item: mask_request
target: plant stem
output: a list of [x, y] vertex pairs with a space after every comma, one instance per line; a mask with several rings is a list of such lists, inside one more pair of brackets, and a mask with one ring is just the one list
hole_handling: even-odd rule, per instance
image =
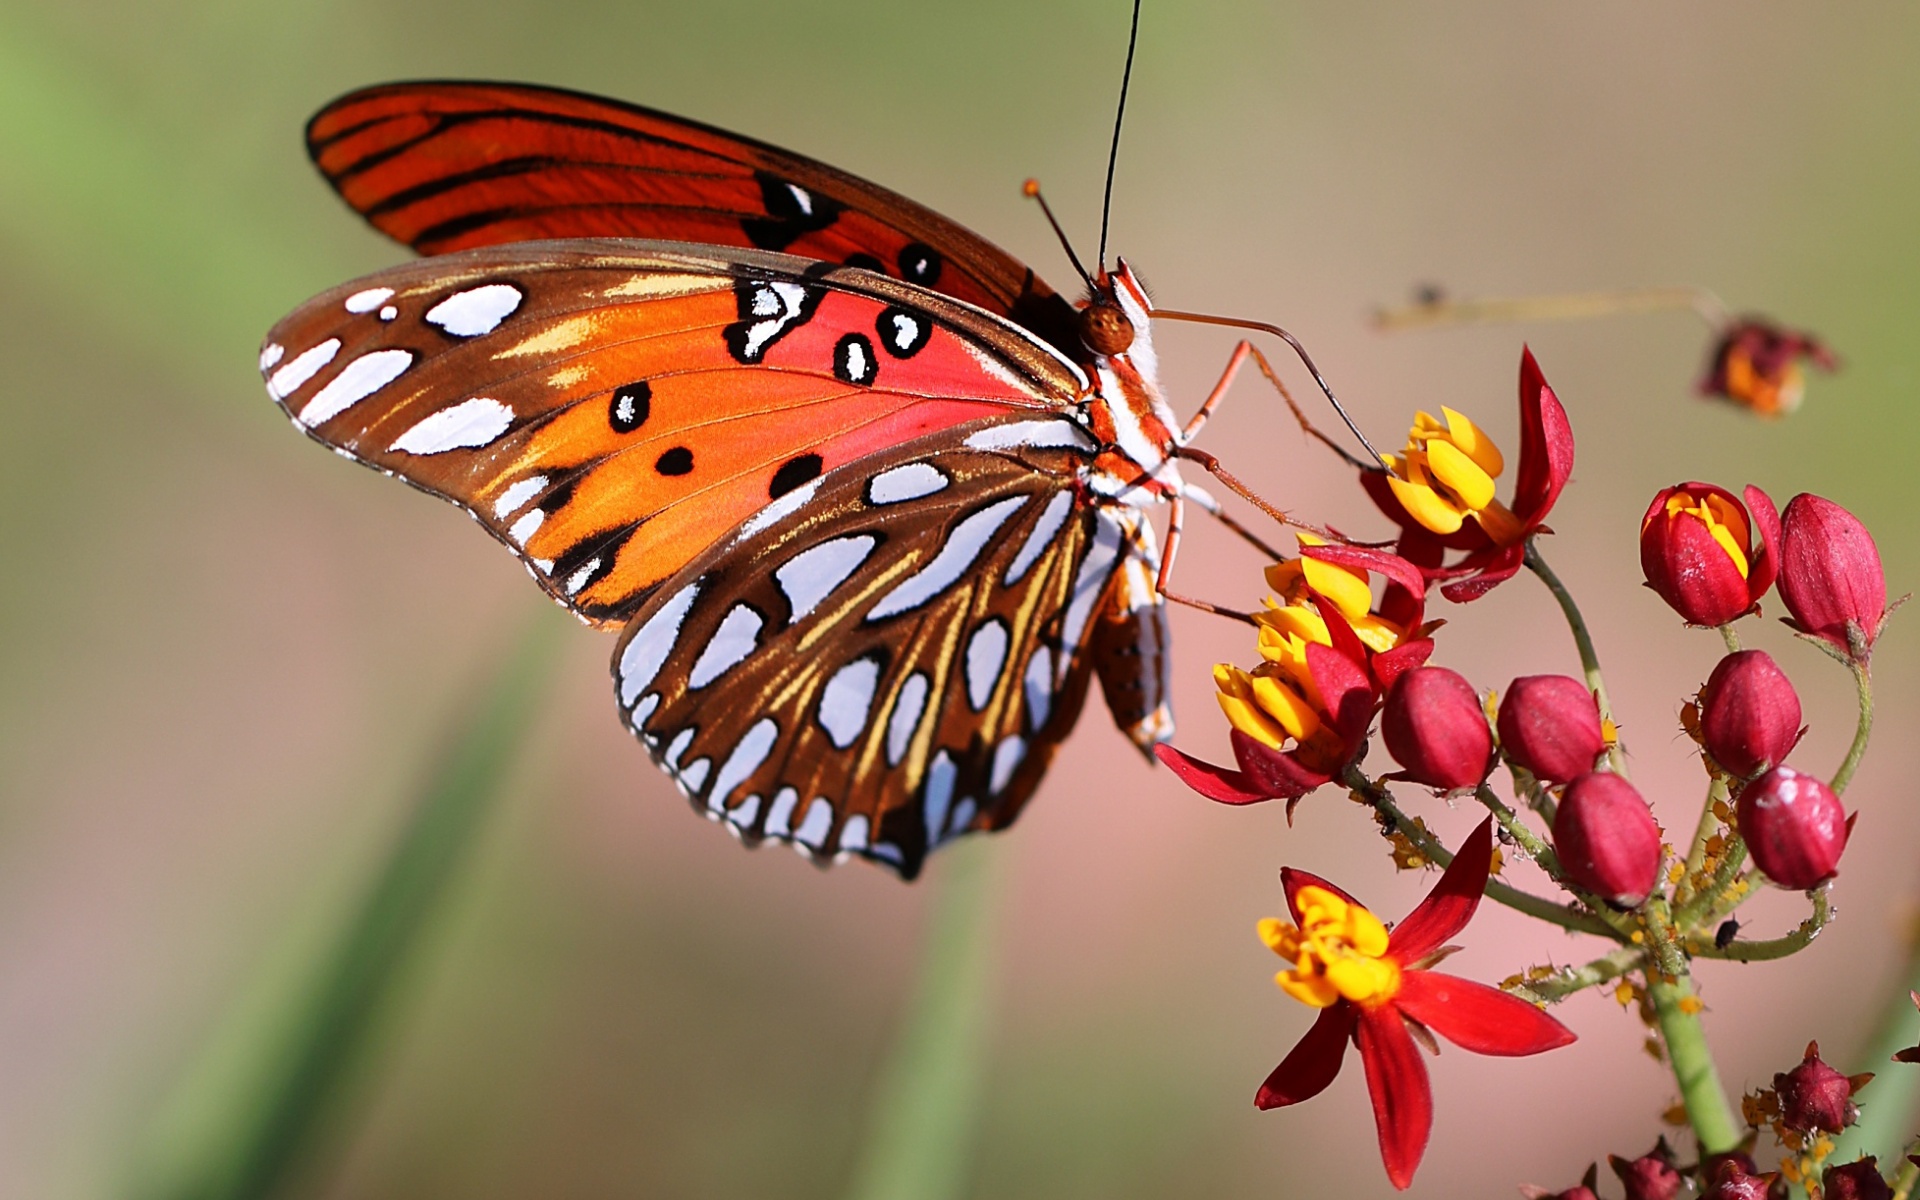
[[1873, 726], [1874, 708], [1870, 671], [1858, 661], [1849, 664], [1855, 679], [1859, 712], [1855, 736], [1844, 760], [1829, 784], [1836, 793], [1844, 792], [1866, 751]]
[[1906, 1147], [1907, 1159], [1902, 1165], [1895, 1178], [1891, 1200], [1911, 1200], [1920, 1184], [1920, 1138], [1917, 1138]]
[[1695, 286], [1674, 286], [1511, 298], [1450, 299], [1443, 296], [1401, 307], [1376, 309], [1373, 323], [1384, 332], [1452, 325], [1588, 319], [1616, 315], [1691, 309], [1716, 332], [1726, 326], [1730, 318], [1722, 301], [1708, 289]]
[[1729, 622], [1716, 627], [1723, 640], [1726, 650], [1728, 654], [1738, 653], [1742, 648], [1741, 641], [1733, 623]]
[[992, 977], [996, 960], [998, 848], [970, 840], [942, 854], [940, 887], [927, 923], [920, 976], [896, 1041], [881, 1071], [868, 1112], [867, 1131], [848, 1195], [852, 1200], [955, 1200], [971, 1193], [969, 1164], [984, 1085]]
[[1854, 1061], [1854, 1070], [1875, 1072], [1876, 1077], [1868, 1090], [1862, 1092], [1862, 1119], [1843, 1133], [1836, 1150], [1836, 1161], [1848, 1161], [1866, 1152], [1884, 1159], [1897, 1150], [1903, 1137], [1910, 1137], [1916, 1112], [1920, 1106], [1920, 1065], [1893, 1064], [1890, 1060], [1897, 1051], [1920, 1043], [1920, 1013], [1916, 1013], [1911, 994], [1920, 991], [1920, 929], [1909, 937], [1904, 968], [1878, 1019], [1872, 1039]]
[[1511, 993], [1534, 1002], [1555, 1002], [1582, 990], [1609, 982], [1642, 966], [1646, 958], [1646, 952], [1638, 946], [1627, 946], [1577, 968], [1571, 967], [1563, 968], [1551, 976], [1508, 988]]
[[1525, 552], [1524, 563], [1548, 588], [1559, 604], [1573, 636], [1587, 682], [1605, 726], [1614, 735], [1607, 752], [1610, 768], [1623, 777], [1627, 774], [1623, 752], [1618, 743], [1618, 727], [1613, 718], [1610, 701], [1596, 650], [1586, 623], [1571, 593], [1543, 559], [1534, 540], [1529, 539]]
[[1675, 908], [1683, 911], [1695, 893], [1695, 881], [1704, 870], [1707, 844], [1716, 830], [1720, 828], [1720, 820], [1715, 810], [1717, 805], [1728, 799], [1729, 792], [1724, 779], [1716, 774], [1711, 782], [1685, 863], [1682, 877], [1675, 889], [1673, 901]]
[[1687, 972], [1669, 976], [1651, 968], [1646, 973], [1647, 995], [1654, 1009], [1669, 1060], [1688, 1118], [1704, 1153], [1720, 1153], [1733, 1149], [1741, 1139], [1739, 1124], [1726, 1097], [1698, 1015], [1698, 1005]]
[[1805, 948], [1813, 941], [1831, 920], [1832, 910], [1828, 888], [1824, 885], [1812, 893], [1813, 911], [1793, 932], [1778, 938], [1752, 941], [1733, 941], [1723, 948], [1716, 945], [1709, 939], [1690, 945], [1687, 950], [1695, 957], [1747, 962], [1769, 961], [1787, 957]]

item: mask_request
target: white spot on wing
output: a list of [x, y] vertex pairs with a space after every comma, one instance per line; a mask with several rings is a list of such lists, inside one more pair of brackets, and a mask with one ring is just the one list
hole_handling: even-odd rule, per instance
[[1070, 600], [1064, 614], [1061, 633], [1062, 657], [1057, 669], [1062, 677], [1078, 651], [1088, 622], [1114, 568], [1120, 552], [1123, 534], [1119, 523], [1104, 510], [1097, 510], [1094, 537], [1082, 557]]
[[[541, 527], [546, 515], [543, 510], [536, 508], [526, 513], [509, 528], [509, 536], [515, 543], [524, 547], [529, 538]], [[551, 570], [551, 562], [542, 570]]]
[[565, 582], [564, 589], [567, 595], [571, 596], [576, 594], [588, 585], [594, 574], [602, 566], [602, 559], [597, 555], [577, 569]]
[[670, 770], [677, 771], [680, 758], [687, 750], [697, 733], [697, 727], [689, 726], [682, 729], [673, 737], [661, 759], [663, 765]]
[[761, 615], [750, 606], [740, 603], [733, 606], [727, 613], [695, 663], [688, 677], [689, 689], [699, 689], [705, 687], [748, 656], [757, 646], [757, 637], [764, 623]]
[[784, 328], [799, 316], [807, 294], [806, 289], [797, 284], [781, 281], [767, 281], [756, 285], [751, 302], [752, 315], [762, 319], [749, 326], [744, 336], [742, 350], [747, 361], [757, 361], [766, 347]]
[[622, 651], [619, 667], [620, 697], [623, 706], [631, 706], [653, 680], [676, 643], [681, 626], [700, 590], [698, 581], [685, 586], [649, 617]]
[[[736, 826], [742, 829], [750, 827], [759, 809], [763, 797], [756, 793], [748, 796], [736, 807], [726, 812], [726, 819]], [[719, 786], [716, 782], [716, 793]]]
[[790, 787], [783, 787], [775, 795], [771, 804], [764, 829], [766, 835], [774, 837], [787, 837], [790, 833], [789, 821], [798, 799], [797, 791]]
[[962, 577], [985, 548], [992, 536], [1028, 499], [1024, 496], [1014, 496], [996, 502], [966, 517], [953, 528], [937, 555], [920, 570], [900, 583], [879, 600], [867, 615], [866, 620], [871, 622], [911, 610], [936, 597]]
[[976, 712], [982, 710], [991, 698], [1006, 662], [1009, 639], [1008, 626], [998, 618], [990, 618], [978, 627], [970, 638], [965, 653], [965, 671], [969, 703]]
[[464, 290], [447, 297], [426, 312], [423, 319], [454, 336], [473, 337], [490, 332], [517, 309], [524, 298], [520, 289], [510, 284], [495, 283]]
[[659, 706], [661, 699], [660, 694], [656, 692], [645, 695], [634, 708], [629, 720], [630, 725], [637, 730], [641, 729], [647, 720]]
[[773, 718], [767, 716], [750, 727], [727, 757], [719, 771], [709, 798], [709, 807], [720, 808], [733, 791], [747, 780], [764, 762], [778, 738], [779, 726]]
[[495, 518], [503, 520], [515, 512], [547, 485], [547, 477], [543, 475], [534, 475], [518, 481], [511, 485], [496, 498], [493, 507]]
[[813, 206], [811, 194], [799, 185], [788, 182], [786, 185], [801, 213], [807, 216], [811, 216], [813, 212]]
[[1024, 757], [1026, 752], [1026, 741], [1015, 734], [1004, 738], [995, 749], [990, 776], [990, 789], [995, 796], [1004, 791]]
[[818, 604], [843, 583], [861, 566], [877, 544], [877, 539], [871, 535], [851, 535], [822, 542], [796, 555], [774, 571], [775, 580], [789, 602], [791, 612], [790, 621], [797, 621], [811, 613]]
[[677, 776], [677, 780], [689, 794], [698, 794], [711, 768], [711, 759], [702, 757], [681, 770]]
[[393, 288], [377, 287], [357, 292], [349, 296], [344, 302], [345, 311], [356, 314], [369, 312], [383, 305], [394, 293]]
[[398, 308], [392, 305], [388, 305], [381, 308], [377, 315], [379, 320], [386, 322], [390, 322], [398, 316]]
[[284, 355], [284, 347], [277, 343], [268, 343], [261, 351], [259, 362], [259, 369], [264, 373], [278, 363]]
[[276, 400], [285, 398], [307, 382], [331, 361], [341, 347], [341, 339], [333, 338], [308, 349], [278, 369], [268, 380], [268, 391]]
[[851, 746], [866, 726], [879, 679], [880, 663], [869, 656], [849, 662], [834, 673], [822, 690], [817, 719], [835, 747], [844, 750]]
[[948, 836], [956, 836], [969, 828], [976, 814], [977, 808], [975, 801], [970, 797], [963, 797], [953, 808]]
[[947, 475], [931, 464], [916, 462], [892, 468], [874, 477], [869, 483], [868, 498], [872, 504], [884, 505], [916, 499], [937, 493], [947, 487], [950, 481]]
[[814, 799], [809, 806], [801, 823], [792, 836], [795, 842], [815, 850], [822, 849], [832, 829], [833, 817], [833, 805], [822, 795]]
[[774, 500], [741, 523], [735, 537], [736, 542], [770, 527], [800, 509], [811, 500], [819, 485], [819, 480], [815, 479]]
[[505, 433], [513, 422], [514, 414], [509, 406], [491, 398], [477, 397], [432, 414], [414, 425], [393, 442], [389, 449], [416, 455], [432, 455], [454, 449], [484, 447]]
[[946, 750], [942, 749], [935, 754], [929, 765], [924, 786], [923, 819], [929, 848], [943, 840], [946, 822], [957, 778], [957, 768]]
[[1010, 564], [1004, 579], [1005, 586], [1013, 586], [1030, 570], [1065, 522], [1073, 505], [1073, 494], [1063, 490], [1054, 496], [1036, 522]]
[[298, 415], [299, 423], [309, 427], [324, 423], [382, 388], [405, 372], [414, 360], [413, 352], [403, 349], [387, 349], [370, 352], [349, 363], [309, 400]]
[[842, 827], [839, 840], [840, 851], [866, 851], [869, 831], [869, 822], [866, 816], [857, 814], [848, 817]]
[[1038, 646], [1029, 659], [1024, 679], [1025, 689], [1025, 700], [1029, 721], [1029, 728], [1036, 733], [1044, 727], [1049, 717], [1053, 686], [1053, 670], [1051, 650], [1045, 646]]
[[924, 711], [930, 687], [929, 677], [923, 672], [914, 672], [901, 687], [889, 720], [887, 747], [887, 757], [889, 766], [898, 766], [905, 756]]
[[1096, 443], [1074, 422], [1063, 419], [1043, 419], [1014, 422], [992, 426], [974, 433], [966, 439], [965, 446], [980, 450], [994, 450], [1026, 447], [1049, 448], [1075, 448], [1091, 452], [1097, 449]]

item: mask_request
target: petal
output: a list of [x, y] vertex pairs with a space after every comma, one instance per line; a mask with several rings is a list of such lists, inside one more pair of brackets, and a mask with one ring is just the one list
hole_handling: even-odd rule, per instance
[[1748, 575], [1750, 595], [1756, 603], [1772, 585], [1777, 575], [1780, 558], [1781, 521], [1775, 506], [1768, 494], [1758, 487], [1750, 485], [1743, 490], [1744, 499], [1759, 541]]
[[1428, 466], [1430, 473], [1449, 489], [1467, 509], [1478, 511], [1493, 501], [1496, 493], [1494, 478], [1463, 451], [1451, 442], [1435, 440], [1427, 444]]
[[1493, 845], [1491, 817], [1475, 828], [1427, 897], [1394, 929], [1389, 953], [1404, 965], [1410, 965], [1432, 953], [1463, 930], [1475, 912], [1491, 870]]
[[1330, 777], [1301, 765], [1296, 755], [1272, 750], [1235, 731], [1229, 736], [1244, 779], [1265, 797], [1297, 800], [1328, 781]]
[[1510, 1056], [1532, 1055], [1573, 1043], [1575, 1033], [1531, 1003], [1483, 984], [1432, 971], [1404, 971], [1394, 1003], [1410, 1016], [1462, 1048], [1481, 1055]]
[[[1365, 733], [1373, 714], [1376, 693], [1373, 681], [1362, 665], [1364, 657], [1357, 660], [1328, 647], [1309, 644], [1306, 651], [1308, 668], [1331, 717], [1329, 724], [1346, 745], [1356, 746]], [[1349, 628], [1344, 634], [1358, 646], [1358, 641]]]
[[1472, 571], [1471, 576], [1444, 585], [1441, 590], [1446, 599], [1456, 603], [1466, 603], [1479, 598], [1518, 573], [1524, 563], [1526, 543], [1522, 541], [1508, 546], [1477, 553], [1462, 561], [1459, 567]]
[[1282, 867], [1281, 879], [1290, 914], [1296, 923], [1302, 919], [1296, 900], [1299, 891], [1307, 886], [1317, 887], [1339, 897], [1347, 903], [1356, 907], [1366, 907], [1344, 890], [1309, 872], [1290, 867]]
[[1488, 474], [1496, 477], [1504, 471], [1504, 458], [1496, 445], [1469, 417], [1444, 405], [1441, 410], [1447, 426], [1449, 441]]
[[1311, 1028], [1260, 1086], [1254, 1101], [1257, 1108], [1264, 1110], [1291, 1105], [1309, 1099], [1323, 1091], [1337, 1075], [1355, 1024], [1355, 1006], [1342, 1003], [1322, 1010]]
[[1168, 743], [1160, 743], [1153, 748], [1156, 756], [1175, 773], [1183, 783], [1206, 798], [1229, 805], [1245, 805], [1275, 798], [1274, 794], [1258, 791], [1252, 780], [1241, 772], [1222, 767], [1191, 757]]
[[1403, 643], [1394, 649], [1375, 656], [1372, 665], [1383, 690], [1390, 688], [1395, 680], [1407, 671], [1424, 664], [1434, 652], [1435, 645], [1431, 638], [1420, 638]]
[[1404, 481], [1396, 477], [1389, 477], [1387, 483], [1401, 507], [1421, 526], [1443, 536], [1459, 532], [1465, 520], [1465, 511], [1444, 498], [1433, 487]]
[[1425, 581], [1418, 567], [1399, 555], [1375, 548], [1347, 545], [1322, 544], [1302, 547], [1301, 553], [1304, 558], [1337, 564], [1345, 567], [1377, 573], [1401, 585], [1417, 598], [1424, 598]]
[[1574, 437], [1565, 411], [1547, 382], [1529, 348], [1523, 351], [1520, 375], [1521, 443], [1512, 510], [1528, 528], [1533, 528], [1546, 518], [1571, 474], [1574, 461]]
[[1427, 1071], [1419, 1049], [1395, 1006], [1390, 1004], [1359, 1012], [1355, 1039], [1365, 1071], [1377, 1127], [1382, 1158], [1390, 1180], [1398, 1190], [1409, 1187], [1428, 1143], [1432, 1121], [1432, 1100]]

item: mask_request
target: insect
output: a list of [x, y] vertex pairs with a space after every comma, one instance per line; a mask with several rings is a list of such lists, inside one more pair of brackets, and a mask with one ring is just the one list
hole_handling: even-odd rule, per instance
[[306, 130], [312, 160], [345, 201], [382, 232], [428, 256], [320, 293], [274, 327], [259, 357], [269, 394], [302, 431], [346, 456], [457, 504], [517, 555], [544, 591], [591, 626], [620, 631], [611, 666], [621, 717], [697, 808], [750, 843], [782, 839], [820, 862], [861, 855], [912, 879], [931, 850], [962, 832], [1005, 828], [1029, 799], [1097, 675], [1116, 723], [1143, 751], [1169, 737], [1165, 571], [1145, 506], [1172, 500], [1171, 549], [1183, 501], [1219, 506], [1180, 477], [1176, 456], [1227, 384], [1183, 428], [1157, 386], [1149, 297], [1123, 260], [1089, 275], [1087, 298], [1074, 305], [1001, 249], [912, 201], [815, 161], [658, 112], [546, 87], [421, 81], [371, 87], [328, 104]]

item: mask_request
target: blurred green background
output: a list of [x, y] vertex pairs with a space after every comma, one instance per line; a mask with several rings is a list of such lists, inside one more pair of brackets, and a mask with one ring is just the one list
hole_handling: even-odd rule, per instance
[[[280, 3], [15, 0], [0, 10], [0, 523], [10, 564], [0, 585], [0, 1195], [49, 1198], [177, 1195], [222, 1143], [272, 1044], [487, 690], [535, 630], [558, 658], [505, 720], [525, 741], [490, 777], [500, 786], [287, 1189], [297, 1196], [839, 1197], [854, 1178], [914, 981], [922, 924], [953, 863], [911, 888], [862, 865], [823, 874], [777, 848], [749, 854], [689, 811], [618, 725], [603, 664], [612, 640], [571, 626], [479, 532], [444, 506], [317, 451], [266, 402], [253, 367], [260, 333], [310, 293], [403, 256], [339, 205], [304, 160], [301, 123], [336, 93], [393, 77], [497, 77], [571, 86], [662, 108], [778, 143], [890, 185], [988, 234], [1059, 282], [1069, 274], [1019, 181], [1038, 174], [1082, 247], [1090, 246], [1125, 31], [1126, 3]], [[1169, 305], [1276, 319], [1299, 333], [1377, 441], [1396, 444], [1415, 406], [1466, 408], [1512, 447], [1515, 360], [1528, 339], [1573, 415], [1582, 457], [1547, 551], [1590, 609], [1641, 783], [1674, 834], [1690, 828], [1700, 782], [1672, 717], [1718, 653], [1639, 588], [1633, 536], [1648, 496], [1679, 478], [1822, 492], [1856, 510], [1878, 534], [1895, 595], [1920, 579], [1912, 454], [1920, 442], [1920, 11], [1908, 4], [1147, 3], [1111, 238]], [[996, 937], [978, 1114], [949, 1179], [951, 1196], [1386, 1195], [1358, 1071], [1300, 1110], [1256, 1114], [1251, 1091], [1311, 1018], [1275, 991], [1253, 922], [1279, 909], [1278, 866], [1309, 865], [1397, 916], [1429, 882], [1395, 875], [1360, 813], [1335, 793], [1282, 813], [1211, 808], [1127, 751], [1095, 703], [1018, 832], [980, 847]], [[1839, 885], [1840, 924], [1790, 964], [1702, 969], [1710, 1032], [1731, 1088], [1763, 1083], [1812, 1037], [1845, 1056], [1894, 984], [1916, 892], [1917, 642], [1909, 613], [1882, 643], [1880, 741], [1850, 794], [1863, 822]], [[1673, 1090], [1612, 1001], [1590, 994], [1563, 1006], [1579, 1045], [1523, 1064], [1443, 1054], [1424, 1194], [1508, 1195], [1520, 1180], [1567, 1187], [1592, 1157], [1644, 1150]], [[1426, 280], [1469, 296], [1693, 282], [1827, 336], [1848, 362], [1790, 421], [1769, 426], [1689, 396], [1706, 340], [1690, 315], [1382, 337], [1364, 318]], [[1356, 487], [1247, 384], [1205, 441], [1278, 503], [1356, 530], [1375, 529]], [[1577, 664], [1544, 594], [1524, 580], [1451, 617], [1440, 658], [1484, 687]], [[1835, 762], [1852, 726], [1845, 674], [1768, 622], [1749, 633], [1796, 676], [1812, 726], [1803, 761]], [[1235, 629], [1176, 613], [1184, 745], [1221, 751], [1206, 666], [1252, 653]], [[1489, 910], [1454, 968], [1490, 980], [1584, 947]], [[1244, 605], [1258, 585], [1252, 561], [1212, 529], [1196, 533], [1183, 589]], [[1183, 409], [1205, 394], [1231, 339], [1184, 328], [1162, 335], [1166, 382]], [[1755, 903], [1758, 930], [1798, 920], [1796, 898]], [[1474, 817], [1422, 799], [1415, 808], [1455, 837]]]

